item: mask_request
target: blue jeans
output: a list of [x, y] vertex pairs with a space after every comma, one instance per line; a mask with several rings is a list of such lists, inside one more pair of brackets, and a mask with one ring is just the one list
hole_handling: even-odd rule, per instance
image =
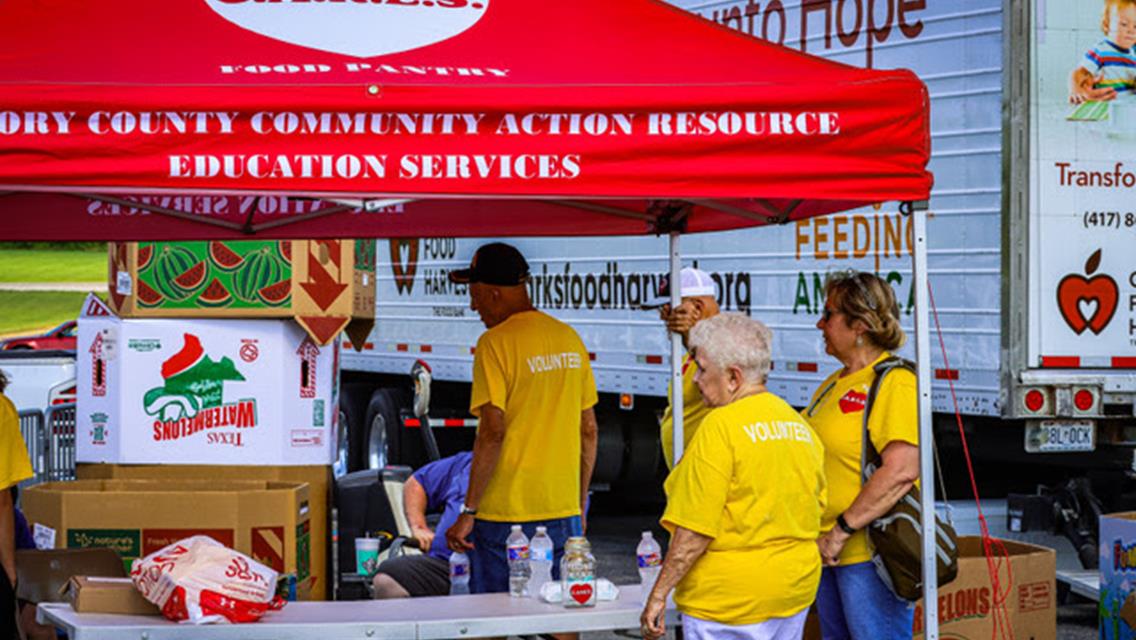
[[[509, 573], [506, 551], [506, 541], [511, 531], [511, 523], [489, 521], [476, 519], [471, 537], [474, 548], [470, 553], [471, 565], [470, 589], [472, 593], [492, 593], [509, 591]], [[554, 546], [554, 554], [552, 572], [553, 579], [559, 580], [559, 564], [564, 552], [564, 544], [569, 537], [582, 535], [582, 522], [579, 516], [543, 521], [533, 521], [520, 523], [526, 536], [531, 539], [537, 526], [545, 526]]]
[[896, 597], [879, 577], [872, 561], [838, 567], [823, 568], [816, 602], [823, 640], [889, 640], [910, 639], [912, 634], [914, 611], [913, 605]]

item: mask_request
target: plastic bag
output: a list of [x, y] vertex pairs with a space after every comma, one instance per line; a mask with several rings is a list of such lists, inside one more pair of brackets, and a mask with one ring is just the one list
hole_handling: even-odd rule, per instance
[[207, 536], [194, 536], [169, 545], [154, 553], [132, 562], [131, 579], [145, 598], [159, 607], [163, 615], [172, 621], [184, 621], [192, 624], [253, 622], [260, 619], [267, 611], [281, 608], [285, 601], [275, 596], [277, 572]]
[[[561, 603], [563, 600], [563, 592], [561, 580], [553, 580], [543, 584], [539, 593], [535, 596], [540, 600], [547, 603]], [[607, 601], [616, 600], [619, 595], [619, 588], [610, 581], [604, 578], [598, 578], [596, 582], [596, 599], [600, 601]]]

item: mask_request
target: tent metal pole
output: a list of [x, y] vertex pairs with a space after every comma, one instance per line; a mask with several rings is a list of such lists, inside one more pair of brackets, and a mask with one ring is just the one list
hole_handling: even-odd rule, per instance
[[935, 480], [933, 464], [933, 437], [931, 405], [931, 390], [932, 386], [929, 311], [929, 283], [927, 267], [927, 245], [926, 230], [927, 204], [923, 201], [912, 204], [914, 234], [913, 261], [913, 274], [915, 294], [915, 338], [917, 373], [920, 462], [922, 529], [923, 626], [925, 640], [939, 640], [937, 588], [937, 570], [935, 514]]
[[[671, 462], [672, 469], [681, 458], [683, 453], [684, 433], [683, 379], [682, 364], [684, 350], [681, 335], [677, 333], [671, 333], [671, 413], [673, 420], [673, 458]], [[680, 233], [672, 230], [669, 234], [670, 282], [671, 309], [676, 309], [681, 303], [681, 274]]]

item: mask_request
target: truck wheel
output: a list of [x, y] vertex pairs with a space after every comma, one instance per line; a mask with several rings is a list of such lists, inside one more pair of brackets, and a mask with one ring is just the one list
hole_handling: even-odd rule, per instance
[[338, 408], [338, 413], [336, 423], [336, 449], [333, 464], [334, 473], [337, 478], [349, 472], [351, 468], [350, 451], [351, 453], [350, 443], [349, 418], [341, 402]]
[[341, 451], [337, 451], [337, 456], [344, 455], [348, 473], [364, 469], [363, 463], [365, 458], [364, 451], [366, 404], [368, 389], [366, 385], [354, 383], [342, 385], [340, 391], [338, 423], [338, 445]]
[[400, 442], [401, 427], [399, 417], [404, 394], [395, 389], [386, 388], [375, 391], [371, 398], [366, 414], [365, 425], [366, 436], [363, 442], [363, 469], [380, 469], [390, 464], [400, 463], [401, 440]]

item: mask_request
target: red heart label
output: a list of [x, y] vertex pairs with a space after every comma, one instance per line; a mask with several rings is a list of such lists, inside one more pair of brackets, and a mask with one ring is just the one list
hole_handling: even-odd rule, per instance
[[593, 592], [593, 588], [592, 584], [580, 583], [578, 584], [573, 584], [570, 588], [570, 594], [572, 598], [580, 604], [584, 604], [591, 599]]
[[849, 390], [839, 401], [839, 406], [842, 412], [846, 414], [862, 411], [865, 407], [867, 398], [866, 394], [860, 392], [855, 390]]

